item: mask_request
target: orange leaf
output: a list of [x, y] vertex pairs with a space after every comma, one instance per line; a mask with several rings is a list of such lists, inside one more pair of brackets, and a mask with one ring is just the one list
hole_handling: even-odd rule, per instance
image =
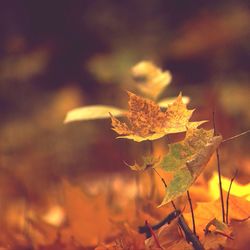
[[64, 230], [62, 233], [62, 237], [67, 241], [68, 240], [64, 238], [69, 238], [73, 237], [79, 242], [83, 245], [97, 245], [97, 243], [104, 240], [106, 236], [112, 234], [111, 225], [109, 218], [109, 213], [105, 199], [105, 197], [101, 195], [95, 198], [89, 197], [82, 192], [79, 188], [71, 185], [66, 181], [62, 184], [64, 185], [65, 201], [65, 208], [69, 223], [69, 228]]
[[[197, 206], [194, 212], [195, 216], [196, 226], [197, 232], [201, 234], [203, 233], [203, 230], [209, 221], [210, 221], [214, 218], [221, 219], [221, 206], [220, 199], [218, 199], [218, 200], [210, 202], [197, 203]], [[232, 219], [232, 218], [237, 219], [241, 219], [245, 218], [249, 216], [250, 206], [250, 202], [242, 198], [230, 195], [229, 212], [229, 218]], [[191, 227], [192, 223], [191, 213], [184, 213], [185, 218]]]

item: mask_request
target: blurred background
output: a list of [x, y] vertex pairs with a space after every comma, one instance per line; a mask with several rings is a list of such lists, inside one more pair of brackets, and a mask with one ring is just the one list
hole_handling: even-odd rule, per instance
[[[146, 146], [124, 140], [115, 140], [115, 134], [110, 128], [110, 120], [87, 121], [63, 124], [66, 113], [76, 107], [95, 104], [103, 104], [126, 108], [127, 98], [125, 90], [134, 91], [130, 68], [141, 60], [150, 60], [163, 69], [171, 71], [173, 78], [171, 84], [163, 94], [167, 97], [177, 96], [180, 91], [191, 98], [189, 108], [196, 108], [195, 117], [199, 119], [212, 119], [212, 109], [216, 111], [217, 130], [226, 138], [249, 129], [250, 118], [249, 101], [250, 94], [249, 83], [249, 10], [245, 0], [209, 1], [165, 1], [161, 0], [149, 1], [142, 0], [134, 1], [94, 1], [88, 0], [62, 1], [27, 1], [10, 0], [0, 2], [0, 177], [3, 196], [28, 194], [30, 200], [39, 200], [41, 196], [52, 194], [55, 186], [63, 178], [71, 181], [84, 180], [84, 176], [92, 176], [103, 178], [110, 173], [129, 172], [123, 164], [124, 160], [131, 162], [144, 150]], [[250, 172], [249, 135], [223, 145], [222, 156], [223, 175], [230, 177], [236, 168], [240, 170], [238, 178], [240, 183], [248, 183]]]

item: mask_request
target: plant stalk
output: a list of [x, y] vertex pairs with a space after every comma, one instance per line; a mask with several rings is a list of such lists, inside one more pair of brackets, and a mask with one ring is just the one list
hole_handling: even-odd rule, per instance
[[[220, 159], [219, 150], [217, 147], [216, 151], [217, 165], [218, 174], [219, 184], [220, 196], [221, 204], [222, 216], [222, 220], [225, 224], [225, 212], [224, 203], [222, 187], [221, 176], [221, 172]], [[217, 135], [216, 127], [215, 122], [215, 113], [213, 110], [213, 123], [214, 131], [214, 135]]]
[[197, 235], [196, 232], [195, 220], [194, 213], [193, 209], [192, 202], [189, 191], [187, 189], [187, 195], [190, 207], [192, 218], [193, 233], [196, 235]]
[[[149, 199], [152, 200], [154, 197], [156, 190], [156, 185], [154, 171], [149, 171], [149, 174], [151, 183], [151, 187], [149, 195]], [[153, 156], [154, 152], [154, 146], [152, 141], [149, 142], [150, 147], [149, 152], [150, 150], [150, 155]]]
[[239, 134], [226, 139], [221, 142], [224, 143], [238, 138], [249, 133], [250, 133], [250, 130], [248, 130]]
[[228, 221], [229, 207], [229, 201], [230, 193], [232, 185], [233, 182], [237, 175], [238, 171], [237, 169], [236, 171], [230, 182], [229, 188], [227, 193], [226, 206], [226, 222], [228, 225]]
[[145, 224], [145, 225], [148, 229], [153, 237], [158, 248], [163, 249], [160, 245], [159, 241], [151, 226], [147, 221], [146, 219]]

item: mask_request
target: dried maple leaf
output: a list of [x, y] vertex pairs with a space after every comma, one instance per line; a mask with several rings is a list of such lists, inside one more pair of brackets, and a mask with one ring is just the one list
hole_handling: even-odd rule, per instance
[[241, 249], [242, 250], [247, 250], [249, 249], [250, 241], [249, 233], [250, 231], [250, 221], [249, 219], [241, 222], [237, 221], [232, 221], [230, 224], [231, 227], [233, 231], [233, 236], [234, 240], [227, 240], [226, 244], [225, 249], [237, 250]]
[[201, 238], [201, 240], [203, 247], [204, 245], [204, 249], [209, 250], [215, 250], [224, 249], [224, 247], [227, 241], [227, 237], [226, 237], [222, 235], [213, 233], [210, 233]]
[[204, 230], [206, 234], [207, 233], [211, 232], [211, 229], [212, 225], [216, 229], [221, 232], [227, 233], [227, 234], [231, 233], [230, 229], [229, 229], [228, 225], [221, 221], [216, 218], [213, 218], [206, 226]]
[[[189, 244], [185, 241], [180, 233], [177, 222], [177, 219], [174, 219], [170, 224], [166, 224], [159, 229], [155, 231], [155, 234], [159, 242], [162, 249], [168, 249], [177, 244], [177, 242], [178, 242], [183, 240], [187, 245]], [[157, 249], [157, 246], [153, 236], [144, 241], [148, 249]], [[188, 248], [191, 249], [193, 248]]]
[[[188, 242], [184, 235], [183, 231], [181, 230], [180, 230], [178, 217], [169, 223], [171, 224], [166, 224], [162, 226], [157, 230], [154, 231], [155, 235], [155, 238], [152, 236], [145, 241], [145, 243], [147, 247], [146, 249], [154, 249], [174, 250], [178, 250], [180, 249], [185, 250], [202, 249], [194, 246], [193, 247], [191, 241], [189, 244]], [[156, 243], [155, 239], [156, 238], [158, 242], [159, 243], [161, 248], [158, 247]]]
[[182, 95], [180, 94], [176, 100], [171, 104], [167, 107], [166, 111], [162, 111], [160, 107], [155, 103], [148, 99], [140, 97], [128, 91], [129, 99], [129, 110], [126, 115], [129, 122], [129, 125], [120, 121], [111, 115], [111, 119], [113, 128], [112, 129], [122, 136], [117, 137], [131, 139], [135, 141], [140, 142], [146, 140], [153, 140], [158, 139], [162, 137], [167, 134], [183, 132], [187, 130], [187, 128], [196, 128], [206, 121], [193, 122], [189, 122], [189, 118], [190, 119], [194, 110], [187, 110], [186, 105], [182, 101]]
[[121, 250], [125, 249], [138, 250], [142, 250], [146, 249], [144, 241], [145, 241], [145, 236], [139, 233], [135, 230], [131, 228], [128, 224], [120, 224], [121, 232], [120, 236], [116, 238], [115, 242], [108, 244], [107, 245], [103, 244], [95, 248], [95, 250]]
[[162, 161], [158, 166], [168, 172], [173, 172], [173, 178], [167, 186], [165, 196], [163, 201], [160, 206], [165, 204], [178, 197], [188, 190], [188, 189], [194, 182], [203, 170], [212, 155], [221, 142], [223, 137], [219, 136], [213, 136], [213, 130], [195, 129], [189, 129], [184, 140], [178, 143], [171, 144], [169, 147], [169, 151], [166, 156], [164, 156]]
[[129, 167], [130, 167], [131, 170], [138, 171], [142, 171], [150, 167], [155, 167], [160, 161], [160, 157], [156, 158], [152, 156], [144, 156], [143, 158], [142, 156], [143, 162], [142, 164], [138, 164], [136, 161], [134, 165], [130, 165], [126, 163], [125, 164]]
[[[228, 226], [217, 220], [221, 218], [221, 202], [219, 198], [218, 200], [210, 202], [198, 202], [196, 207], [194, 211], [195, 216], [196, 230], [205, 249], [236, 249], [234, 250], [243, 249], [249, 249], [249, 231], [250, 225], [249, 220], [242, 222], [232, 220], [230, 222]], [[245, 199], [241, 197], [232, 196], [230, 196], [229, 215], [230, 219], [234, 218], [241, 219], [248, 217], [250, 209], [250, 202]], [[184, 213], [185, 218], [189, 226], [192, 226], [192, 219], [191, 212], [187, 213]], [[204, 235], [204, 230], [210, 223], [216, 228], [212, 232]], [[217, 232], [223, 232], [221, 234]]]
[[[196, 230], [198, 234], [202, 234], [204, 229], [208, 222], [212, 220], [214, 218], [221, 219], [221, 202], [219, 198], [218, 200], [210, 202], [197, 202], [197, 205], [194, 211], [196, 224]], [[232, 218], [237, 219], [241, 219], [245, 218], [249, 216], [250, 206], [250, 202], [243, 198], [230, 195], [229, 214], [229, 220], [230, 222]], [[190, 227], [192, 224], [192, 217], [190, 212], [188, 213], [184, 213], [185, 218]]]

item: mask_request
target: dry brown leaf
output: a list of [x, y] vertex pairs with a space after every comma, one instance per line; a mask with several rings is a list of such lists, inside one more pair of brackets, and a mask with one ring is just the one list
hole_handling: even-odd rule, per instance
[[224, 247], [227, 241], [227, 237], [218, 234], [212, 233], [210, 233], [202, 237], [201, 241], [203, 245], [206, 250], [214, 250], [225, 249], [222, 247]]
[[120, 236], [116, 238], [117, 239], [113, 242], [109, 244], [102, 244], [95, 248], [95, 250], [123, 250], [127, 249], [136, 250], [146, 250], [145, 245], [144, 240], [145, 242], [145, 236], [141, 234], [140, 234], [129, 226], [128, 224], [121, 224], [120, 226], [121, 232]]
[[[198, 202], [197, 205], [196, 209], [194, 210], [196, 225], [196, 229], [198, 234], [201, 235], [203, 234], [203, 230], [209, 221], [210, 221], [214, 218], [221, 220], [221, 206], [220, 199], [218, 199], [218, 200], [210, 202], [204, 202], [202, 203]], [[237, 219], [241, 219], [245, 218], [249, 216], [250, 206], [250, 202], [242, 198], [230, 195], [229, 212], [229, 222], [232, 218]], [[184, 213], [185, 218], [191, 228], [192, 225], [192, 220], [191, 213]]]
[[194, 249], [190, 243], [189, 245], [185, 239], [182, 239], [178, 241], [173, 242], [175, 243], [173, 244], [169, 247], [165, 249], [168, 250], [180, 250], [178, 249], [187, 250], [192, 250]]
[[[178, 228], [177, 221], [175, 218], [168, 226], [168, 224], [163, 226], [155, 232], [155, 234], [160, 244], [160, 245], [163, 249], [167, 249], [170, 247], [175, 245], [178, 241], [182, 240], [182, 236], [180, 233], [179, 229]], [[156, 243], [154, 239], [154, 237], [149, 237], [145, 242], [146, 245], [148, 249], [156, 249], [157, 246]]]
[[248, 250], [250, 245], [250, 239], [249, 235], [250, 229], [250, 221], [249, 219], [242, 222], [236, 221], [231, 221], [230, 225], [233, 231], [233, 236], [234, 240], [232, 240], [228, 239], [226, 243], [225, 249], [236, 250]]

